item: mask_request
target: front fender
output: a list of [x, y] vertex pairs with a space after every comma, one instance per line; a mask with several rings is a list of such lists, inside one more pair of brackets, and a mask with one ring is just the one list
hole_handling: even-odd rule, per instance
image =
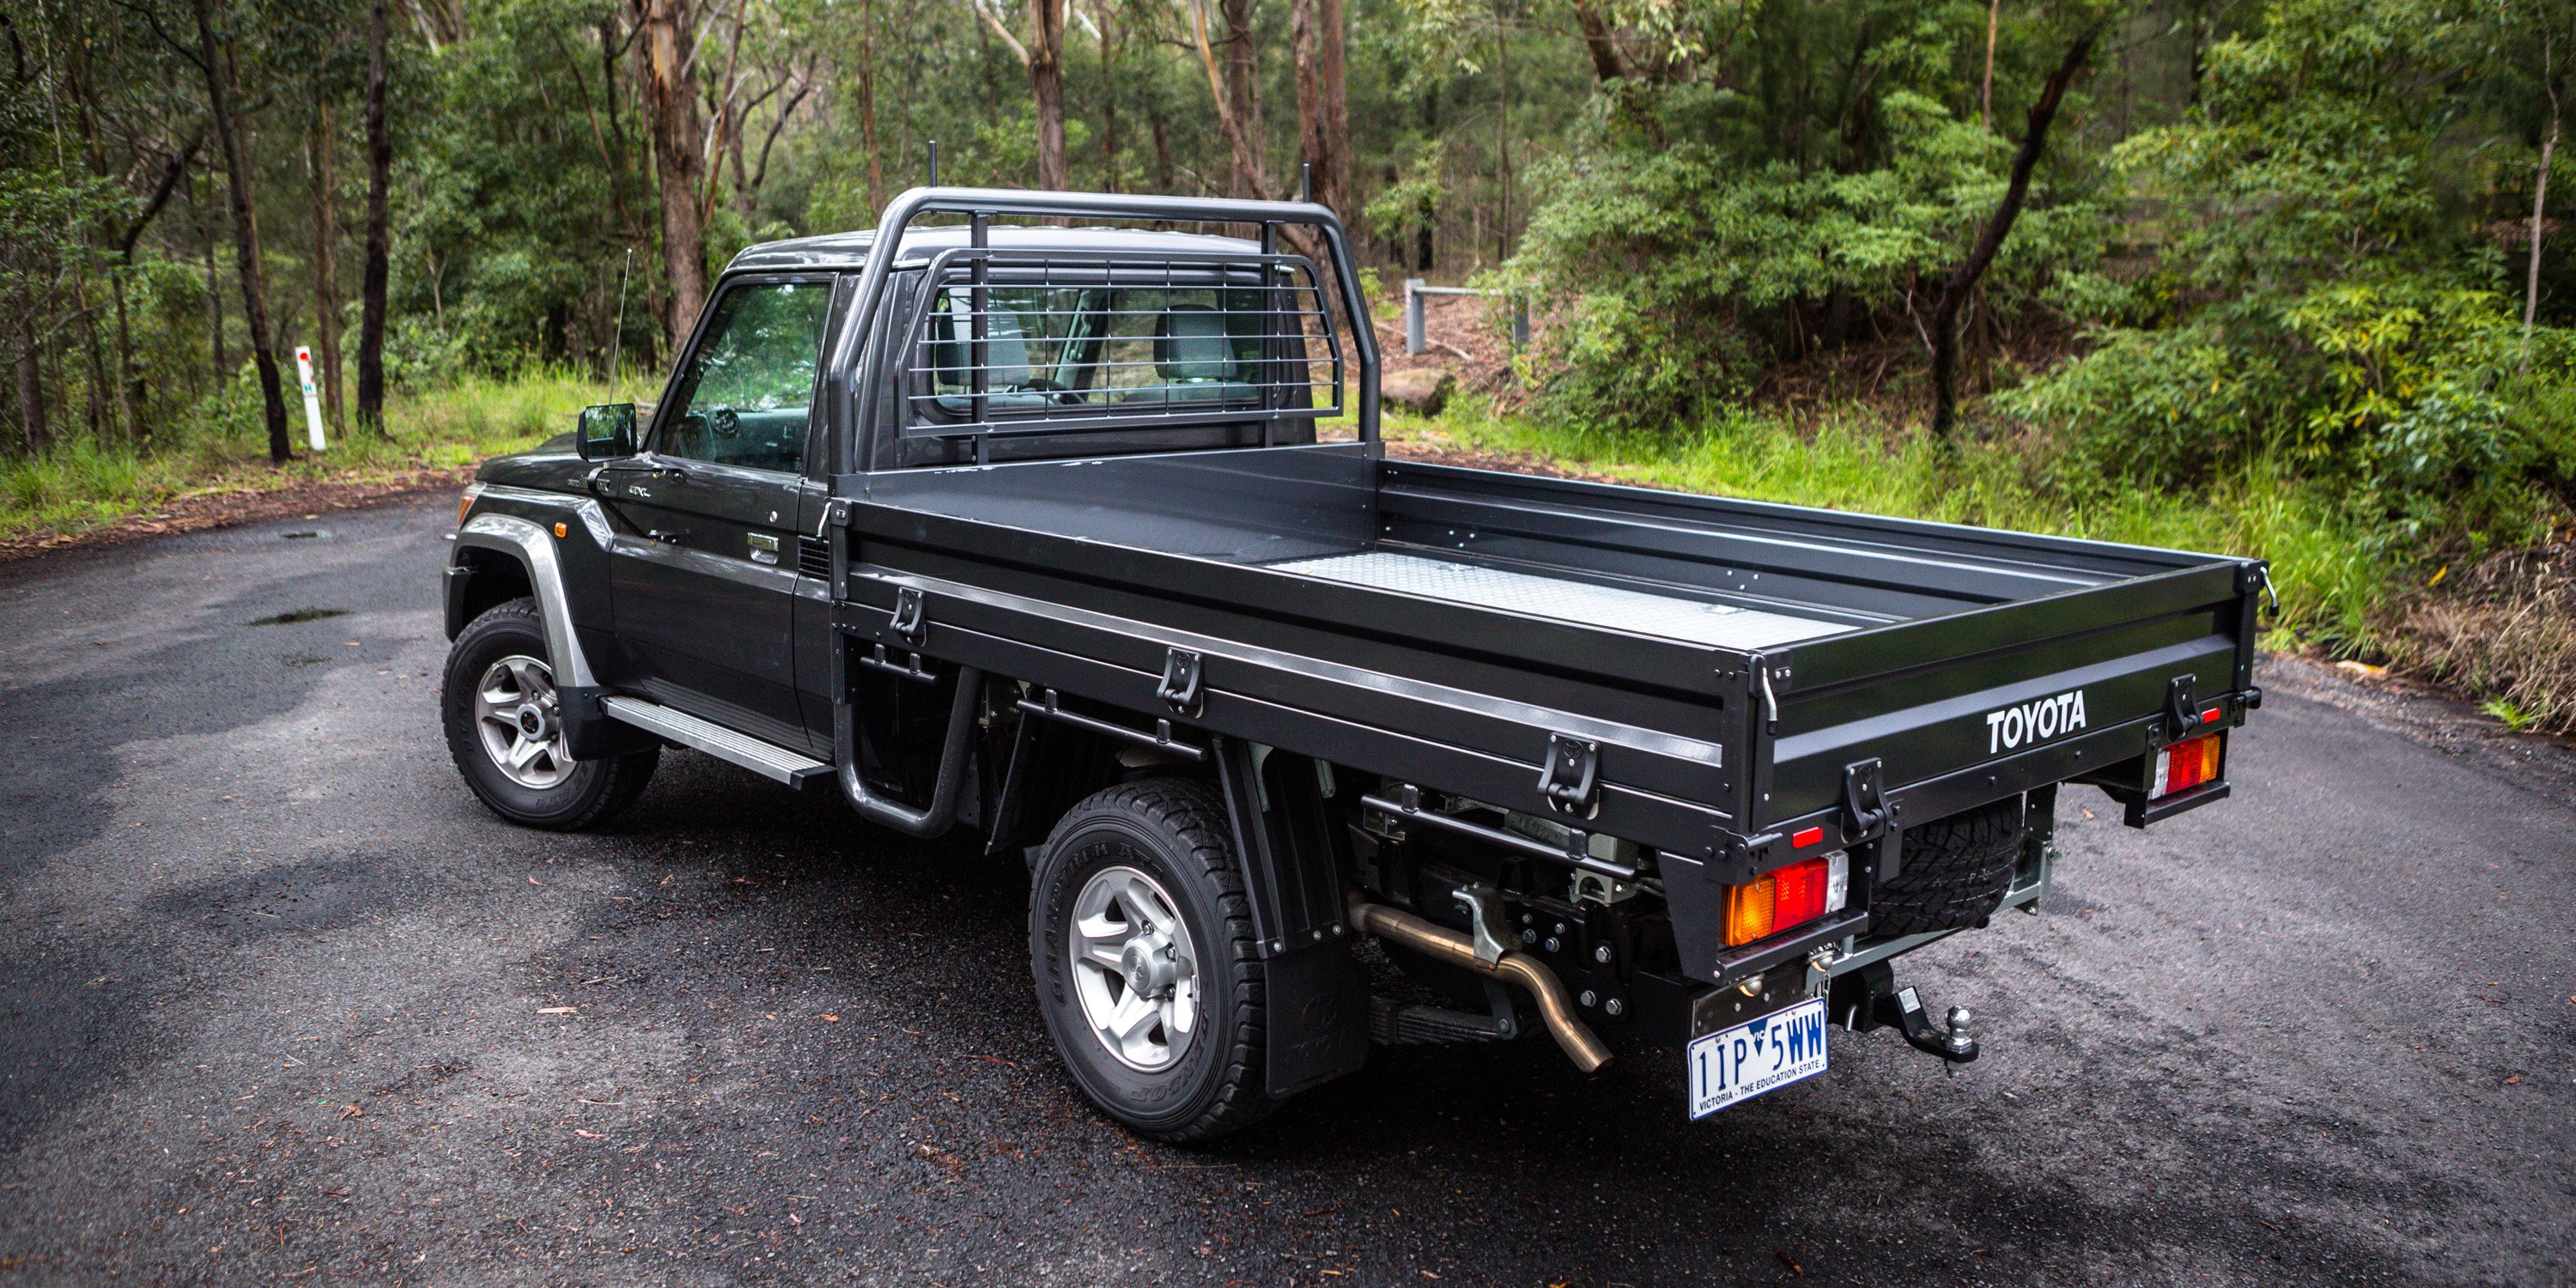
[[[457, 532], [456, 549], [486, 549], [517, 559], [525, 570], [539, 611], [558, 685], [595, 688], [596, 681], [575, 629], [556, 540], [552, 533], [534, 521], [509, 514], [485, 513], [472, 516]], [[450, 599], [461, 593], [459, 572], [468, 570], [465, 565], [452, 563], [448, 571]]]

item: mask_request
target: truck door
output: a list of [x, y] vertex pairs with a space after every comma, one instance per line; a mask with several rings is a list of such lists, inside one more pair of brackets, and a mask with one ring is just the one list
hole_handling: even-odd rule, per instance
[[645, 671], [645, 687], [657, 700], [790, 746], [804, 746], [791, 637], [797, 578], [798, 481], [832, 283], [827, 279], [764, 278], [729, 281], [713, 302], [656, 416], [646, 452], [606, 469], [601, 490], [625, 522], [614, 546], [612, 588], [616, 629]]

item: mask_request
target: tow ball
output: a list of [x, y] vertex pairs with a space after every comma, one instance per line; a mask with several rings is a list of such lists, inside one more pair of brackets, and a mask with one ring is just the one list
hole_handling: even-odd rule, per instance
[[1878, 961], [1835, 980], [1830, 1003], [1834, 1017], [1842, 1019], [1848, 1031], [1865, 1032], [1883, 1026], [1896, 1028], [1910, 1046], [1943, 1059], [1947, 1072], [1977, 1059], [1981, 1048], [1971, 1030], [1972, 1014], [1965, 1006], [1950, 1007], [1944, 1024], [1934, 1023], [1914, 987], [1896, 987], [1891, 966]]

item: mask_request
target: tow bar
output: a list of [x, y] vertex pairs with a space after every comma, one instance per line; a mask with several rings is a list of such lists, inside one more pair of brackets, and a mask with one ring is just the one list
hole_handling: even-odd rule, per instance
[[1945, 1025], [1936, 1025], [1924, 1007], [1915, 988], [1895, 986], [1892, 968], [1884, 961], [1871, 963], [1834, 980], [1830, 1003], [1832, 1015], [1842, 1019], [1848, 1032], [1867, 1032], [1882, 1026], [1897, 1028], [1908, 1045], [1944, 1060], [1946, 1072], [1955, 1072], [1958, 1066], [1977, 1060], [1981, 1048], [1970, 1028], [1972, 1013], [1964, 1006], [1949, 1007]]

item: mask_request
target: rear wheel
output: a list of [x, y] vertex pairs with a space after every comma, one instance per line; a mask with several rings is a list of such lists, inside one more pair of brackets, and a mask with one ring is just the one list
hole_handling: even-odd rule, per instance
[[1098, 1107], [1140, 1133], [1177, 1143], [1210, 1139], [1249, 1126], [1276, 1107], [1263, 1086], [1265, 1000], [1248, 902], [1222, 807], [1208, 788], [1186, 779], [1160, 778], [1113, 786], [1068, 810], [1043, 847], [1034, 877], [1029, 931], [1035, 986], [1055, 1044], [1075, 1082]]
[[540, 617], [533, 599], [519, 598], [494, 606], [468, 625], [452, 647], [442, 679], [442, 715], [451, 755], [468, 785], [486, 806], [515, 823], [558, 831], [592, 826], [628, 806], [640, 795], [658, 762], [659, 748], [604, 759], [577, 761], [566, 755], [560, 702]]

